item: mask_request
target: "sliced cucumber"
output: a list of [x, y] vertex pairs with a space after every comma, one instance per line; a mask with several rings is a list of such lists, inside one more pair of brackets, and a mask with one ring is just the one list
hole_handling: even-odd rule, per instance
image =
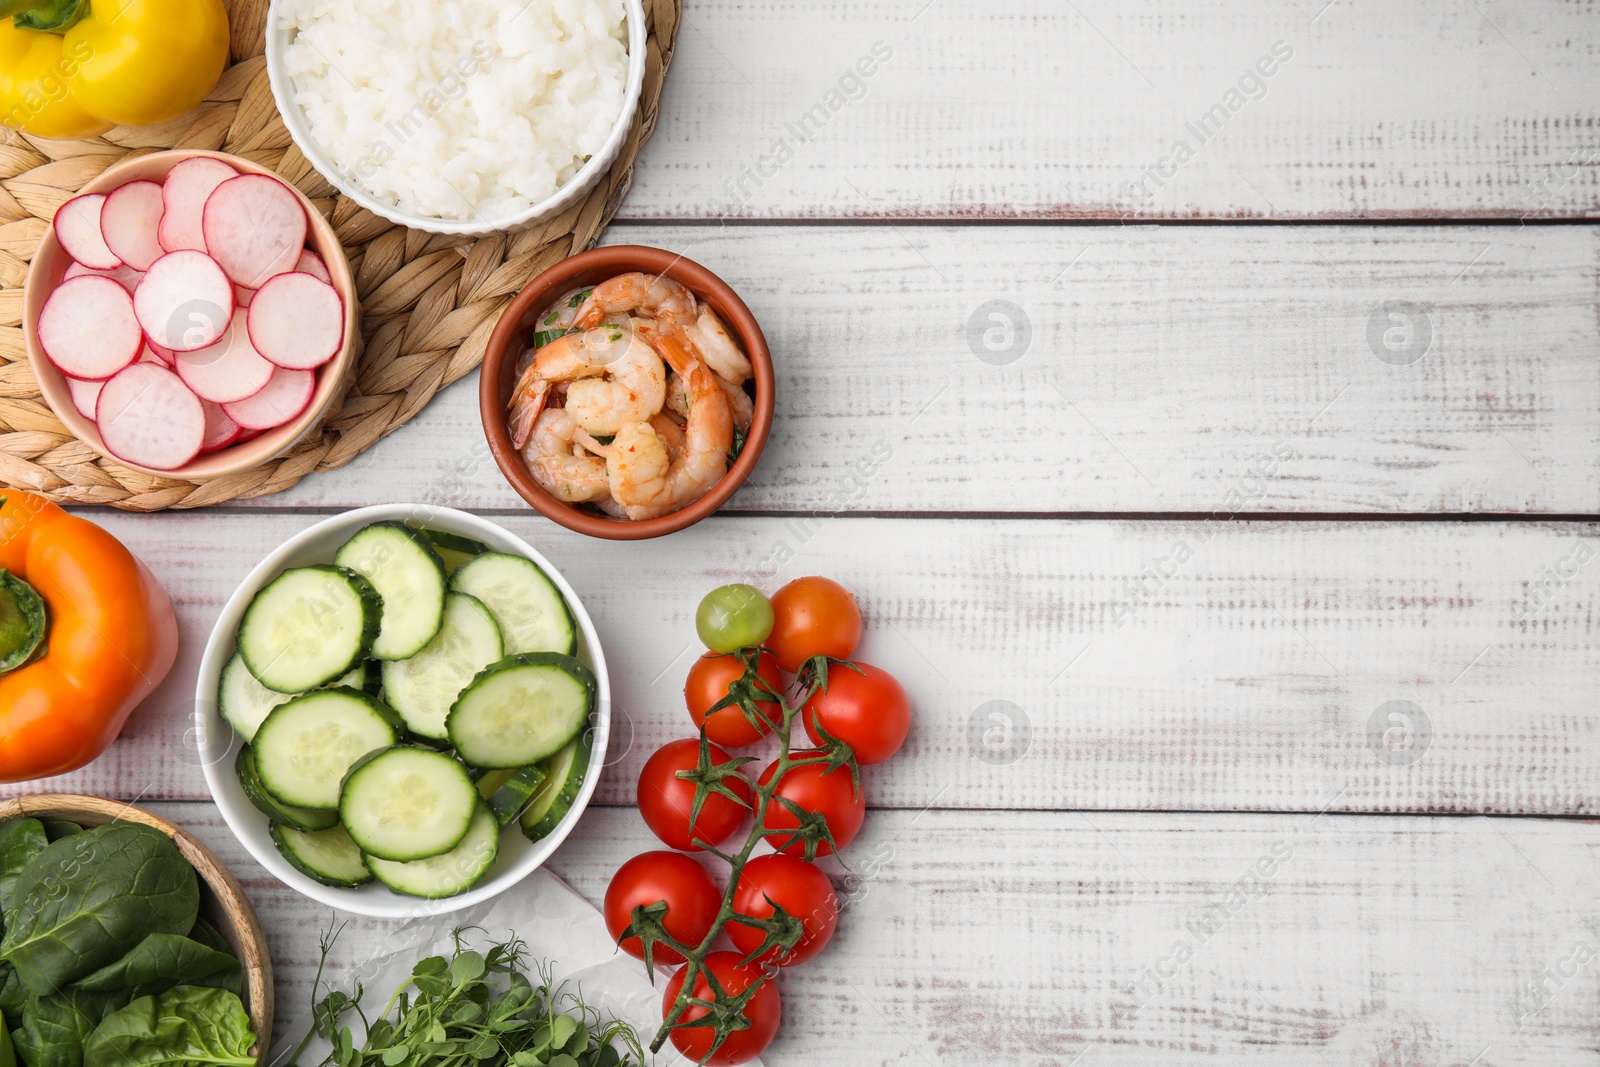
[[261, 784], [255, 760], [254, 748], [246, 744], [241, 749], [236, 761], [235, 770], [244, 793], [254, 806], [276, 824], [284, 824], [303, 831], [327, 830], [338, 824], [338, 815], [336, 811], [306, 809], [280, 803], [271, 796]]
[[518, 819], [550, 774], [541, 762], [517, 769], [493, 771], [477, 782], [480, 794], [485, 797], [492, 813], [500, 826], [505, 826]]
[[388, 661], [382, 664], [383, 687], [386, 700], [402, 716], [410, 733], [436, 740], [447, 739], [446, 719], [456, 698], [481, 670], [503, 658], [504, 652], [500, 630], [488, 610], [476, 598], [453, 591], [445, 597], [444, 622], [436, 637], [418, 653], [406, 660]]
[[582, 730], [595, 702], [596, 679], [579, 660], [557, 653], [531, 653], [509, 656], [481, 672], [459, 696], [446, 722], [450, 741], [462, 759], [471, 765], [488, 768], [521, 767], [541, 760], [560, 750]]
[[361, 851], [343, 828], [338, 826], [310, 833], [288, 826], [275, 824], [269, 829], [274, 842], [283, 856], [298, 870], [322, 884], [337, 887], [355, 887], [371, 881], [373, 876], [363, 859]]
[[468, 830], [481, 797], [460, 762], [440, 752], [415, 746], [394, 746], [368, 756], [352, 769], [345, 780], [340, 800], [341, 821], [364, 853], [386, 860], [411, 861], [443, 855], [461, 842]]
[[[250, 743], [261, 723], [272, 709], [298, 695], [273, 691], [261, 685], [250, 672], [241, 655], [236, 652], [222, 670], [217, 704], [223, 717], [246, 744]], [[372, 661], [363, 661], [331, 685], [368, 689], [368, 667]]]
[[446, 577], [442, 561], [421, 534], [398, 522], [381, 522], [367, 526], [350, 538], [335, 554], [335, 564], [358, 572], [370, 581], [383, 601], [381, 626], [372, 647], [372, 655], [379, 660], [402, 660], [416, 654], [434, 638], [442, 623]]
[[268, 689], [284, 693], [302, 693], [328, 683], [352, 670], [368, 652], [378, 632], [382, 605], [373, 585], [360, 575], [343, 567], [319, 565], [286, 570], [261, 590], [246, 610], [238, 634], [238, 651], [251, 674]]
[[397, 739], [394, 713], [375, 698], [352, 688], [333, 688], [306, 693], [273, 709], [255, 734], [255, 761], [263, 787], [278, 802], [304, 808], [331, 810], [339, 807], [341, 788], [345, 775], [365, 754], [393, 745]]
[[498, 855], [500, 827], [483, 802], [479, 801], [466, 834], [454, 849], [436, 857], [406, 862], [391, 861], [369, 855], [364, 860], [379, 881], [398, 893], [425, 898], [441, 898], [455, 895], [473, 887], [494, 863]]
[[460, 568], [451, 579], [451, 588], [475, 597], [485, 605], [499, 624], [508, 656], [531, 652], [555, 652], [571, 655], [576, 649], [576, 631], [568, 606], [555, 586], [539, 567], [525, 557], [490, 551], [478, 556]]
[[531, 841], [538, 841], [553, 831], [567, 815], [575, 803], [588, 769], [591, 749], [591, 736], [587, 730], [557, 753], [543, 762], [549, 774], [522, 814], [520, 825], [525, 836]]
[[490, 551], [488, 546], [475, 540], [447, 532], [428, 529], [424, 529], [420, 531], [429, 542], [444, 564], [447, 575], [452, 575], [462, 566], [477, 556]]

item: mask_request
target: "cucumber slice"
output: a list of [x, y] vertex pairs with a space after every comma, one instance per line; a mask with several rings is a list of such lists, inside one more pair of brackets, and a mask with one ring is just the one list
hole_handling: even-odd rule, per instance
[[[263, 687], [249, 671], [240, 654], [235, 653], [222, 670], [217, 705], [222, 716], [247, 745], [253, 740], [256, 731], [273, 708], [299, 694], [280, 693]], [[373, 661], [364, 661], [331, 685], [367, 689], [368, 665]]]
[[588, 668], [572, 657], [555, 653], [532, 653], [507, 657], [482, 671], [461, 694], [452, 707], [446, 724], [450, 741], [462, 759], [473, 766], [489, 768], [519, 767], [539, 761], [557, 752], [582, 730], [595, 702], [596, 680]]
[[473, 887], [494, 863], [499, 849], [499, 825], [481, 800], [471, 819], [470, 828], [459, 844], [448, 852], [432, 858], [407, 862], [397, 862], [370, 856], [365, 857], [366, 863], [378, 880], [397, 893], [426, 898], [441, 898], [455, 895]]
[[335, 688], [306, 693], [273, 709], [256, 733], [254, 744], [256, 766], [265, 790], [278, 802], [299, 807], [323, 810], [338, 809], [344, 776], [365, 754], [393, 745], [397, 739], [394, 713], [374, 698], [353, 688]]
[[576, 649], [576, 630], [568, 606], [554, 585], [539, 567], [526, 558], [505, 553], [489, 552], [478, 556], [460, 568], [451, 579], [451, 588], [475, 597], [487, 607], [500, 627], [507, 655], [535, 652], [555, 652], [571, 655]]
[[549, 775], [530, 801], [520, 820], [523, 833], [531, 841], [538, 841], [553, 831], [565, 818], [576, 801], [589, 766], [591, 747], [591, 735], [586, 730], [560, 751], [543, 762]]
[[381, 522], [367, 526], [350, 538], [335, 554], [335, 564], [352, 569], [368, 579], [384, 602], [380, 628], [371, 650], [374, 658], [381, 660], [403, 660], [416, 654], [434, 638], [442, 623], [446, 577], [443, 563], [422, 535], [399, 522]]
[[244, 613], [238, 636], [238, 650], [249, 671], [265, 688], [283, 693], [302, 693], [326, 684], [350, 671], [366, 656], [378, 632], [382, 604], [372, 584], [356, 572], [336, 566], [318, 565], [284, 571], [258, 593]]
[[456, 759], [431, 749], [400, 745], [371, 754], [352, 769], [345, 780], [340, 800], [340, 818], [353, 839], [366, 854], [387, 860], [410, 861], [440, 856], [457, 846], [467, 834], [480, 798], [464, 767]]
[[300, 872], [325, 885], [340, 887], [354, 887], [372, 881], [373, 875], [364, 861], [360, 850], [342, 827], [338, 826], [310, 833], [292, 827], [274, 823], [270, 829], [272, 839], [282, 855]]
[[498, 824], [503, 827], [519, 818], [550, 774], [543, 764], [533, 764], [519, 769], [493, 771], [477, 782], [480, 795], [484, 796]]
[[492, 615], [478, 600], [465, 594], [452, 592], [445, 597], [444, 622], [436, 637], [416, 655], [404, 660], [384, 662], [382, 666], [383, 688], [388, 703], [402, 716], [410, 733], [436, 740], [447, 739], [446, 719], [456, 698], [481, 670], [504, 657], [501, 635]]
[[235, 770], [243, 791], [252, 804], [275, 824], [283, 824], [304, 831], [318, 831], [330, 829], [338, 823], [337, 811], [312, 810], [279, 803], [265, 790], [260, 781], [253, 748], [246, 744], [241, 749], [235, 763]]
[[452, 575], [462, 566], [477, 556], [490, 551], [488, 546], [478, 541], [448, 532], [422, 528], [421, 533], [429, 542], [444, 564], [447, 575]]

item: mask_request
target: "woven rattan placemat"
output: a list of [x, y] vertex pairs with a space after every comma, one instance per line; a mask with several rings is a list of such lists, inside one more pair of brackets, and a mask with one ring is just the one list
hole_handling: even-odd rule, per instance
[[[527, 231], [472, 239], [432, 235], [391, 224], [339, 195], [296, 149], [274, 105], [263, 56], [268, 0], [229, 0], [234, 62], [205, 102], [183, 118], [160, 127], [118, 128], [103, 137], [81, 141], [37, 141], [0, 126], [0, 483], [36, 491], [58, 501], [99, 504], [140, 511], [198, 507], [280, 492], [312, 472], [336, 469], [412, 418], [442, 388], [478, 367], [495, 320], [512, 295], [540, 270], [595, 243], [628, 190], [637, 153], [652, 131], [681, 13], [681, 0], [642, 0], [650, 25], [641, 109], [618, 161], [584, 202], [556, 219]], [[27, 362], [21, 324], [22, 289], [29, 259], [58, 207], [105, 168], [129, 156], [170, 148], [211, 149], [239, 155], [272, 169], [302, 190], [328, 216], [346, 249], [362, 303], [364, 345], [356, 378], [341, 406], [289, 453], [253, 470], [197, 484], [142, 475], [100, 455], [68, 433], [43, 400]]]

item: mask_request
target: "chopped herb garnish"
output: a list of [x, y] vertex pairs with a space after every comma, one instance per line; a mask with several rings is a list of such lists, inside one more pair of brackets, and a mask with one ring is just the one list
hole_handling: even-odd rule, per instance
[[728, 460], [730, 464], [737, 460], [743, 449], [747, 440], [746, 434], [742, 431], [736, 428], [733, 433], [732, 445], [728, 455]]
[[560, 315], [559, 311], [552, 311], [543, 321], [543, 325], [550, 326], [559, 322]]
[[580, 292], [571, 298], [568, 305], [571, 308], [578, 308], [592, 293], [593, 289], [588, 289]]
[[575, 331], [565, 328], [558, 327], [551, 330], [534, 332], [532, 342], [535, 349], [541, 348], [558, 338]]
[[602, 445], [610, 445], [614, 440], [614, 435], [594, 435], [593, 439], [598, 443]]

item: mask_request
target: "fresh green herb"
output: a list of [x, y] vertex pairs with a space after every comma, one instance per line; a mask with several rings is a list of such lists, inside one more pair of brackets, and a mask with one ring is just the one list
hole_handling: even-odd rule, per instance
[[734, 428], [731, 447], [728, 453], [728, 461], [730, 465], [736, 461], [741, 453], [747, 442], [747, 436], [744, 431]]
[[538, 349], [567, 334], [574, 331], [560, 327], [550, 330], [538, 331], [533, 334], [533, 348]]
[[598, 443], [602, 445], [610, 445], [614, 441], [615, 435], [594, 435], [593, 439]]
[[155, 996], [141, 997], [103, 1019], [84, 1043], [85, 1065], [114, 1064], [120, 1067], [210, 1067], [255, 1067], [258, 1058], [250, 1053], [257, 1040], [240, 998], [227, 990], [184, 985]]
[[543, 325], [548, 326], [554, 325], [558, 323], [560, 318], [560, 311], [552, 311], [542, 322]]
[[[480, 953], [463, 946], [463, 930], [457, 929], [452, 957], [431, 956], [419, 961], [376, 1016], [368, 1018], [361, 1008], [362, 989], [358, 986], [353, 995], [333, 990], [313, 1005], [314, 1026], [289, 1060], [292, 1067], [314, 1033], [329, 1041], [331, 1049], [318, 1067], [454, 1067], [471, 1064], [487, 1067], [619, 1067], [643, 1063], [644, 1054], [634, 1031], [626, 1021], [605, 1019], [554, 979], [548, 965], [539, 965], [531, 977], [524, 969], [525, 944], [515, 939]], [[352, 1029], [339, 1023], [351, 1011], [360, 1017], [365, 1034], [359, 1045]], [[336, 930], [322, 941], [323, 963], [337, 934]], [[320, 987], [322, 966], [313, 989]]]
[[576, 294], [570, 299], [568, 304], [569, 308], [578, 308], [592, 293], [594, 289], [590, 288], [582, 291]]

